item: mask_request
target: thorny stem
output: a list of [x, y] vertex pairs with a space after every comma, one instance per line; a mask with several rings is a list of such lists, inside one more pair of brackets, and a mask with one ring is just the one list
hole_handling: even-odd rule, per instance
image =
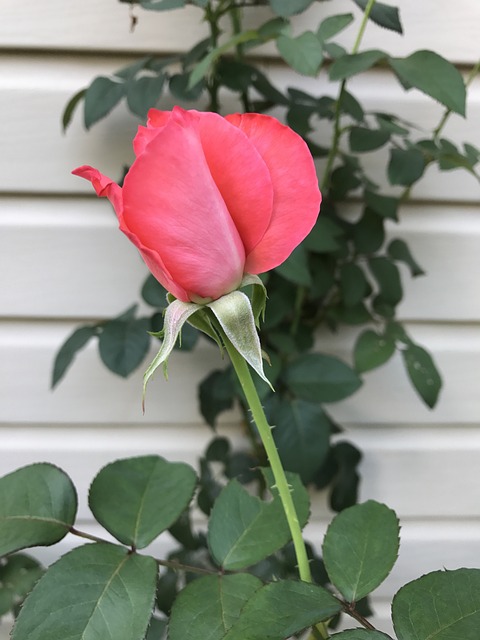
[[[212, 48], [216, 48], [218, 45], [218, 39], [220, 35], [220, 29], [218, 23], [221, 12], [221, 6], [215, 10], [210, 1], [205, 10], [205, 18], [209, 25], [212, 44]], [[217, 79], [215, 76], [215, 70], [213, 70], [211, 77], [207, 83], [207, 89], [210, 96], [210, 100], [208, 110], [214, 112], [218, 113], [220, 109], [219, 96], [218, 98], [219, 84]]]
[[[345, 78], [341, 83], [338, 97], [336, 103], [334, 122], [334, 131], [331, 149], [327, 161], [327, 165], [324, 174], [321, 186], [322, 192], [327, 191], [330, 183], [332, 168], [338, 152], [340, 138], [342, 131], [340, 124], [341, 111], [341, 107], [345, 91], [346, 81]], [[369, 0], [364, 12], [360, 28], [351, 53], [353, 54], [357, 53], [361, 43], [370, 14], [376, 0]]]
[[[182, 564], [175, 560], [166, 560], [154, 558], [157, 564], [174, 570], [183, 571], [205, 575], [214, 575], [221, 574], [221, 571], [213, 570]], [[98, 543], [104, 543], [109, 544], [109, 541], [89, 533], [79, 530], [72, 526], [68, 529], [72, 535]], [[135, 550], [132, 546], [130, 551], [134, 552]]]
[[[302, 532], [293, 500], [290, 487], [284, 470], [272, 435], [272, 431], [266, 417], [246, 361], [238, 352], [220, 327], [221, 336], [241, 386], [266, 452], [275, 481], [275, 485], [280, 497], [291, 534], [296, 556], [300, 579], [306, 582], [312, 583], [310, 567]], [[322, 638], [327, 639], [329, 635], [325, 624], [319, 623], [316, 627]]]

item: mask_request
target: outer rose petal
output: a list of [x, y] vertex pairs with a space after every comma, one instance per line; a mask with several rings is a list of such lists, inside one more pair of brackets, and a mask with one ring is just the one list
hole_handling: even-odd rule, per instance
[[261, 241], [246, 258], [245, 272], [255, 274], [265, 272], [281, 264], [310, 232], [318, 216], [321, 198], [313, 160], [306, 144], [297, 134], [271, 117], [257, 114], [234, 114], [226, 117], [227, 120], [244, 131], [255, 146], [264, 160], [270, 172], [274, 189], [273, 215], [270, 225]]
[[202, 148], [198, 128], [191, 125], [183, 126], [172, 117], [149, 143], [134, 163], [125, 179], [123, 190], [123, 214], [125, 227], [135, 236], [142, 247], [157, 253], [176, 284], [187, 292], [189, 299], [208, 298], [214, 299], [236, 288], [240, 283], [244, 270], [245, 253], [242, 242], [219, 192], [211, 176]]
[[169, 291], [176, 297], [184, 301], [188, 301], [188, 296], [186, 292], [175, 283], [158, 255], [142, 245], [138, 238], [128, 230], [125, 226], [123, 218], [123, 207], [122, 190], [117, 184], [94, 168], [89, 166], [83, 166], [72, 171], [73, 174], [86, 179], [92, 183], [98, 196], [108, 198], [112, 204], [117, 215], [119, 222], [120, 229], [125, 233], [130, 240], [139, 250], [148, 267], [158, 281]]

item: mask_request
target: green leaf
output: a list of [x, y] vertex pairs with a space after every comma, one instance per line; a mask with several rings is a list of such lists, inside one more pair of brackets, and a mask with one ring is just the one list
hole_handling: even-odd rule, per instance
[[[240, 569], [253, 565], [285, 545], [290, 539], [290, 532], [278, 493], [271, 502], [265, 502], [250, 494], [235, 480], [231, 480], [218, 497], [211, 512], [208, 533], [208, 544], [215, 561], [226, 570]], [[301, 499], [300, 504], [295, 498], [297, 513], [301, 525], [305, 524], [309, 514], [308, 500], [302, 495], [303, 487], [296, 485]]]
[[167, 628], [167, 620], [157, 618], [153, 616], [151, 617], [147, 633], [145, 640], [164, 640]]
[[188, 464], [168, 462], [159, 456], [144, 456], [140, 457], [118, 460], [104, 467], [93, 480], [89, 494], [89, 505], [96, 519], [119, 541], [135, 548], [143, 548], [147, 546], [174, 522], [189, 504], [196, 486], [196, 474]]
[[144, 301], [149, 305], [155, 308], [164, 309], [168, 303], [166, 298], [167, 292], [165, 288], [150, 274], [149, 274], [143, 284], [141, 291], [141, 295]]
[[103, 76], [98, 76], [86, 90], [84, 101], [84, 119], [85, 127], [88, 129], [99, 120], [103, 118], [115, 107], [125, 94], [126, 85], [117, 79]]
[[362, 456], [360, 452], [355, 446], [348, 442], [338, 442], [331, 450], [335, 469], [333, 478], [331, 480], [331, 485], [330, 505], [333, 510], [339, 512], [357, 503], [359, 490], [360, 477], [357, 470], [361, 460]]
[[358, 253], [363, 254], [371, 254], [376, 252], [383, 245], [385, 238], [384, 221], [382, 217], [378, 215], [370, 208], [366, 207], [362, 216], [358, 222], [353, 225], [351, 230], [352, 238]]
[[477, 640], [480, 627], [480, 570], [463, 568], [452, 571], [438, 571], [430, 573], [402, 587], [394, 597], [392, 605], [392, 617], [396, 634], [399, 640], [459, 640]]
[[325, 18], [321, 23], [318, 29], [317, 34], [318, 38], [323, 42], [330, 39], [342, 31], [354, 21], [354, 17], [350, 12], [345, 14], [339, 14]]
[[452, 63], [434, 52], [426, 50], [420, 50], [405, 58], [389, 58], [390, 65], [404, 86], [408, 88], [414, 87], [438, 101], [448, 109], [465, 117], [466, 99], [466, 88], [462, 76]]
[[363, 152], [369, 152], [378, 149], [388, 142], [390, 138], [389, 132], [381, 129], [370, 129], [363, 127], [353, 127], [350, 129], [349, 140], [350, 149], [354, 152], [362, 153]]
[[131, 112], [139, 116], [142, 120], [146, 118], [149, 109], [155, 107], [161, 95], [165, 80], [165, 75], [161, 73], [158, 75], [147, 75], [136, 78], [128, 82], [127, 87], [127, 103]]
[[201, 95], [205, 87], [205, 83], [203, 81], [199, 81], [195, 86], [190, 86], [190, 72], [186, 72], [172, 75], [169, 81], [169, 89], [173, 96], [179, 100], [196, 101]]
[[109, 370], [122, 377], [127, 377], [141, 364], [148, 352], [150, 344], [150, 338], [148, 331], [150, 327], [148, 317], [138, 319], [117, 319], [107, 322], [104, 326], [99, 338], [99, 349], [101, 360]]
[[276, 272], [278, 273], [287, 280], [297, 285], [309, 287], [312, 283], [311, 276], [308, 265], [308, 256], [304, 246], [301, 245], [296, 248], [284, 262], [276, 268]]
[[7, 475], [0, 479], [0, 557], [18, 550], [34, 546], [49, 546], [63, 539], [75, 521], [77, 506], [76, 492], [71, 480], [61, 469], [46, 463], [40, 463], [23, 467]]
[[402, 240], [396, 239], [391, 241], [388, 247], [388, 255], [394, 260], [405, 263], [410, 269], [411, 275], [415, 277], [426, 274], [414, 259], [407, 244]]
[[340, 284], [343, 301], [346, 307], [352, 307], [361, 302], [371, 289], [367, 279], [362, 268], [354, 263], [344, 263], [340, 269]]
[[154, 601], [157, 573], [157, 565], [153, 557], [134, 555], [128, 550], [111, 544], [90, 544], [74, 549], [51, 566], [37, 584], [23, 605], [13, 631], [12, 640], [58, 640], [88, 638], [106, 640], [144, 640]]
[[188, 584], [186, 588], [181, 591], [174, 604], [169, 624], [169, 640], [222, 640], [231, 627], [240, 615], [242, 609], [246, 603], [262, 585], [261, 581], [253, 575], [245, 573], [243, 574], [202, 577]]
[[65, 108], [63, 113], [62, 120], [63, 131], [64, 133], [70, 124], [75, 110], [81, 100], [84, 99], [87, 89], [82, 89], [72, 96]]
[[320, 403], [340, 401], [353, 394], [361, 386], [362, 381], [350, 367], [340, 360], [331, 356], [313, 353], [309, 353], [300, 356], [289, 364], [284, 370], [284, 378], [289, 390], [303, 400]]
[[[379, 26], [396, 32], [402, 35], [403, 31], [398, 8], [380, 2], [376, 2], [371, 9], [369, 16], [370, 19]], [[363, 11], [367, 7], [368, 0], [353, 0]]]
[[[15, 553], [2, 559], [2, 564], [0, 564], [0, 583], [5, 590], [11, 595], [11, 604], [16, 604], [23, 601], [38, 580], [43, 575], [44, 570], [40, 563], [35, 559], [27, 555], [19, 553]], [[7, 611], [1, 612], [1, 603], [0, 606], [0, 616]]]
[[217, 416], [221, 413], [232, 408], [235, 394], [231, 377], [224, 371], [217, 370], [211, 373], [200, 383], [199, 388], [200, 411], [208, 424], [213, 428], [215, 427]]
[[396, 221], [398, 220], [398, 216], [399, 198], [382, 195], [369, 190], [365, 190], [365, 202], [369, 209], [370, 209], [382, 217]]
[[61, 380], [72, 363], [78, 351], [85, 347], [91, 338], [97, 335], [98, 331], [97, 327], [92, 325], [87, 325], [78, 328], [71, 334], [63, 344], [56, 355], [53, 369], [51, 386], [52, 390]]
[[158, 11], [169, 10], [184, 7], [185, 5], [185, 0], [140, 0], [140, 4], [144, 9]]
[[231, 38], [225, 43], [209, 52], [195, 67], [190, 74], [188, 85], [189, 90], [193, 89], [207, 74], [215, 61], [219, 59], [222, 54], [241, 44], [258, 37], [258, 32], [251, 30], [237, 34]]
[[303, 243], [304, 248], [316, 253], [329, 253], [337, 251], [339, 247], [337, 239], [344, 235], [343, 229], [337, 224], [325, 216], [319, 216], [315, 225]]
[[395, 341], [387, 336], [380, 335], [372, 330], [365, 330], [357, 339], [354, 349], [355, 368], [357, 372], [362, 373], [381, 366], [391, 358], [395, 351]]
[[416, 148], [406, 149], [392, 148], [390, 151], [390, 158], [387, 170], [387, 173], [390, 184], [395, 185], [409, 186], [420, 179], [424, 172], [426, 167], [424, 156], [422, 152]]
[[269, 0], [270, 5], [273, 11], [278, 15], [282, 17], [288, 17], [299, 13], [303, 11], [311, 5], [314, 0]]
[[359, 629], [350, 629], [331, 636], [332, 638], [340, 640], [391, 640], [390, 636], [384, 634], [380, 632], [375, 630]]
[[413, 344], [409, 344], [402, 352], [402, 354], [409, 378], [417, 392], [428, 407], [433, 408], [436, 404], [442, 385], [442, 380], [433, 360], [429, 353], [420, 346]]
[[285, 469], [299, 474], [304, 484], [311, 482], [325, 459], [328, 452], [332, 425], [331, 421], [320, 405], [300, 399], [283, 398], [275, 402], [269, 414], [269, 421], [274, 425], [273, 434], [276, 445]]
[[379, 255], [378, 257], [370, 258], [368, 262], [369, 268], [371, 272], [378, 284], [382, 300], [394, 306], [399, 303], [403, 296], [400, 274], [397, 266], [389, 259]]
[[385, 53], [379, 50], [369, 50], [361, 53], [345, 55], [336, 59], [332, 64], [329, 70], [329, 75], [331, 80], [343, 80], [362, 72], [366, 71], [386, 57]]
[[327, 530], [323, 545], [323, 560], [331, 582], [348, 602], [355, 602], [367, 595], [380, 585], [388, 575], [393, 567], [397, 558], [399, 545], [399, 525], [396, 513], [384, 505], [373, 500], [344, 510], [333, 519]]
[[300, 74], [308, 76], [316, 76], [319, 70], [323, 60], [323, 47], [317, 35], [310, 31], [308, 31], [295, 38], [284, 35], [280, 35], [275, 42], [281, 55], [290, 66]]
[[363, 109], [361, 105], [358, 101], [352, 94], [345, 90], [342, 97], [340, 105], [341, 111], [346, 114], [351, 116], [355, 120], [359, 122], [364, 121], [365, 114]]
[[224, 640], [267, 640], [283, 640], [321, 621], [326, 621], [341, 611], [341, 603], [322, 586], [291, 580], [283, 580], [268, 584], [255, 592], [244, 607], [238, 620], [224, 637]]

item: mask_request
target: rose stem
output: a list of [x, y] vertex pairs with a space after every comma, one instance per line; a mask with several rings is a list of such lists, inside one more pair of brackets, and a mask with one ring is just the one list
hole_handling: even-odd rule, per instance
[[[297, 560], [300, 579], [306, 582], [312, 583], [312, 578], [306, 549], [300, 525], [289, 486], [272, 434], [256, 389], [247, 363], [238, 352], [222, 330], [221, 333], [224, 344], [238, 378], [267, 454], [274, 478], [276, 487], [280, 497], [291, 534]], [[325, 640], [329, 637], [326, 627], [323, 623], [319, 623], [316, 627]]]

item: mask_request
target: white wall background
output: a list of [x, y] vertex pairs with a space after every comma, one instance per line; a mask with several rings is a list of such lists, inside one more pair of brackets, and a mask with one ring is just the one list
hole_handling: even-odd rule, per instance
[[[63, 340], [80, 322], [118, 315], [136, 298], [145, 272], [138, 255], [118, 231], [107, 202], [92, 198], [89, 185], [69, 175], [72, 168], [88, 163], [115, 177], [131, 158], [130, 143], [137, 124], [122, 106], [88, 134], [82, 128], [79, 113], [65, 137], [61, 132], [60, 119], [65, 102], [96, 75], [105, 74], [145, 51], [175, 52], [193, 44], [205, 30], [195, 9], [165, 13], [139, 13], [139, 23], [133, 35], [129, 31], [128, 6], [113, 0], [48, 0], [2, 0], [0, 39], [0, 475], [33, 461], [47, 460], [63, 466], [79, 488], [81, 527], [93, 527], [85, 498], [88, 484], [100, 466], [115, 458], [155, 451], [170, 459], [194, 462], [211, 434], [201, 422], [196, 402], [196, 385], [208, 365], [219, 365], [218, 355], [203, 345], [194, 355], [175, 355], [171, 360], [169, 383], [158, 379], [150, 389], [147, 414], [143, 418], [140, 407], [141, 372], [124, 382], [104, 370], [93, 347], [80, 355], [66, 379], [53, 394], [49, 389], [53, 357]], [[399, 585], [432, 569], [480, 565], [480, 291], [480, 218], [478, 182], [460, 171], [440, 174], [430, 170], [402, 212], [398, 235], [407, 240], [429, 275], [409, 283], [400, 315], [413, 335], [434, 353], [446, 385], [437, 409], [429, 412], [414, 395], [397, 360], [369, 376], [363, 390], [350, 400], [331, 408], [334, 415], [348, 430], [348, 438], [364, 450], [362, 497], [382, 500], [395, 509], [403, 522], [400, 563], [376, 595], [377, 623], [388, 631], [388, 603]], [[461, 66], [466, 73], [479, 56], [480, 3], [476, 0], [399, 0], [407, 37], [401, 38], [369, 24], [364, 47], [382, 47], [401, 56], [419, 48], [432, 48]], [[442, 110], [417, 92], [404, 95], [393, 80], [382, 72], [370, 72], [352, 82], [352, 88], [366, 105], [393, 111], [430, 128], [438, 122]], [[480, 146], [480, 81], [471, 85], [467, 121], [452, 116], [445, 135]], [[293, 84], [335, 94], [323, 72], [317, 80], [294, 77], [271, 57], [270, 70], [279, 85]], [[357, 11], [352, 1], [337, 0], [319, 5], [297, 19], [298, 31], [318, 23], [325, 12]], [[318, 544], [329, 517], [323, 496], [315, 496], [316, 512], [307, 534]], [[339, 354], [349, 354], [354, 335], [341, 333], [324, 347]], [[240, 440], [236, 412], [225, 417], [222, 429]], [[59, 552], [56, 548], [39, 552], [48, 562]], [[64, 550], [77, 542], [68, 538], [60, 546]], [[347, 30], [344, 41], [351, 44], [354, 33]], [[274, 56], [274, 48], [265, 49], [266, 56]]]

